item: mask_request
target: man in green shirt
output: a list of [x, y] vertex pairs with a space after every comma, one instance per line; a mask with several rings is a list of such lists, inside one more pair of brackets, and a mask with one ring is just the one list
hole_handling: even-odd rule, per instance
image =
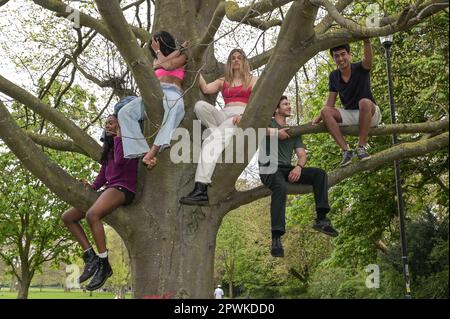
[[[313, 225], [313, 229], [334, 237], [339, 233], [333, 228], [330, 221], [325, 215], [331, 210], [328, 201], [328, 178], [326, 172], [320, 168], [306, 167], [307, 158], [304, 144], [302, 142], [301, 136], [292, 138], [286, 133], [287, 127], [286, 118], [291, 116], [291, 106], [286, 96], [282, 96], [280, 100], [268, 131], [268, 135], [263, 142], [260, 150], [259, 161], [261, 181], [272, 191], [271, 212], [272, 243], [271, 252], [272, 256], [277, 257], [284, 257], [284, 252], [281, 241], [281, 237], [285, 232], [285, 212], [287, 193], [287, 185], [290, 183], [311, 185], [313, 189], [317, 213], [317, 217]], [[270, 146], [277, 143], [269, 143], [272, 138], [278, 138], [278, 150], [272, 153], [270, 151]], [[294, 167], [291, 162], [292, 154], [294, 150], [297, 155], [298, 161]], [[270, 157], [266, 157], [269, 153]]]

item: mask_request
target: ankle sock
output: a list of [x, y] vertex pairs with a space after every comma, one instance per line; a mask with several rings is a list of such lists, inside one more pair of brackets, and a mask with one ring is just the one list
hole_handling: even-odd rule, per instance
[[99, 253], [98, 256], [100, 258], [107, 258], [108, 254], [108, 252], [106, 251], [102, 253]]

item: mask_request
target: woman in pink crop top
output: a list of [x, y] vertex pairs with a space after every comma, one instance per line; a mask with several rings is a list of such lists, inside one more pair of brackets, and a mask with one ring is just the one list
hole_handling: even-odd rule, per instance
[[171, 138], [175, 129], [177, 128], [183, 119], [185, 114], [182, 88], [182, 83], [185, 76], [185, 71], [184, 67], [187, 61], [187, 57], [184, 51], [185, 44], [179, 46], [176, 42], [175, 38], [168, 32], [164, 31], [159, 31], [152, 36], [149, 48], [150, 52], [154, 58], [153, 63], [155, 74], [159, 80], [164, 94], [163, 101], [164, 113], [164, 117], [152, 146], [149, 148], [145, 138], [143, 135], [138, 121], [143, 120], [147, 117], [151, 117], [151, 113], [145, 116], [145, 108], [142, 98], [138, 97], [127, 104], [118, 112], [119, 121], [122, 132], [122, 136], [124, 147], [124, 153], [126, 158], [135, 158], [145, 155], [142, 160], [149, 169], [156, 165], [156, 155], [165, 148], [170, 146]]
[[[226, 146], [229, 142], [232, 136], [230, 128], [234, 128], [239, 122], [251, 95], [252, 89], [259, 77], [251, 75], [249, 62], [244, 52], [240, 49], [233, 49], [229, 54], [225, 68], [225, 76], [214, 81], [208, 84], [200, 74], [199, 81], [200, 89], [205, 94], [215, 94], [221, 91], [226, 106], [220, 110], [214, 106], [204, 101], [199, 101], [195, 104], [194, 111], [197, 117], [207, 128], [218, 128], [217, 136], [211, 142], [205, 139], [204, 143], [213, 143], [214, 145], [209, 149], [221, 149], [222, 145]], [[208, 204], [207, 187], [211, 182], [211, 178], [215, 168], [215, 162], [210, 160], [202, 160], [207, 157], [207, 148], [203, 146], [201, 156], [199, 160], [195, 177], [195, 186], [193, 191], [180, 199], [180, 203], [190, 205], [203, 205]], [[213, 130], [211, 135], [215, 134]]]

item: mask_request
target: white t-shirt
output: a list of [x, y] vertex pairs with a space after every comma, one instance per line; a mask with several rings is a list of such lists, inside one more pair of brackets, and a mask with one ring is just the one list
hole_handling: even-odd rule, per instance
[[223, 290], [220, 288], [216, 288], [214, 292], [214, 295], [215, 299], [222, 299], [222, 298], [224, 294]]

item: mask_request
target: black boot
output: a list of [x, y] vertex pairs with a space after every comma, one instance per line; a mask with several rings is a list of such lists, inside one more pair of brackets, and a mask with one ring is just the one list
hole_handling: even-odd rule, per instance
[[274, 257], [284, 257], [284, 250], [282, 245], [281, 238], [280, 236], [273, 236], [272, 238], [271, 255]]
[[99, 258], [99, 261], [97, 271], [91, 281], [87, 286], [86, 289], [89, 291], [93, 291], [98, 289], [102, 287], [106, 281], [113, 273], [107, 257], [105, 258]]
[[339, 234], [333, 227], [330, 220], [327, 218], [320, 218], [322, 219], [316, 218], [314, 223], [312, 227], [316, 230], [330, 236], [335, 237]]
[[209, 204], [208, 199], [207, 190], [208, 184], [206, 184], [199, 182], [195, 182], [195, 186], [193, 191], [186, 196], [182, 197], [179, 201], [181, 204], [192, 205], [197, 205], [202, 206], [207, 205]]
[[95, 253], [93, 248], [91, 247], [90, 249], [85, 252], [84, 251], [83, 258], [85, 266], [83, 272], [79, 278], [79, 283], [81, 283], [92, 277], [97, 269], [99, 260], [98, 261], [99, 258]]

